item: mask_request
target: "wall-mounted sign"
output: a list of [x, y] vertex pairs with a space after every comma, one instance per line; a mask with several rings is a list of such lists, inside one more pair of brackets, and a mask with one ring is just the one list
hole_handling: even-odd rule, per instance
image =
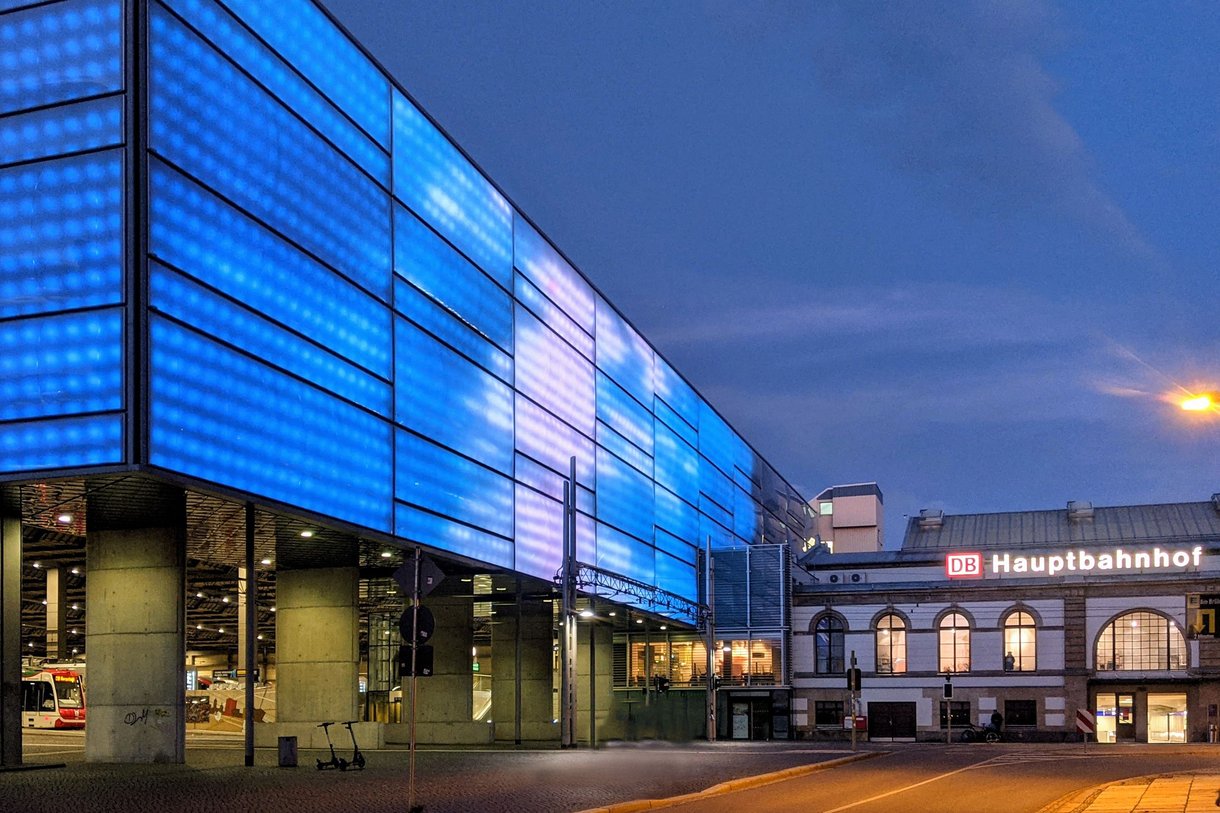
[[1156, 547], [1129, 549], [1118, 547], [1102, 550], [1079, 549], [1054, 553], [1032, 555], [1007, 552], [993, 553], [986, 556], [978, 552], [956, 552], [947, 554], [945, 561], [946, 577], [951, 578], [1001, 578], [1011, 576], [1059, 576], [1073, 574], [1158, 571], [1163, 572], [1176, 572], [1199, 567], [1203, 553], [1202, 546], [1175, 549]]

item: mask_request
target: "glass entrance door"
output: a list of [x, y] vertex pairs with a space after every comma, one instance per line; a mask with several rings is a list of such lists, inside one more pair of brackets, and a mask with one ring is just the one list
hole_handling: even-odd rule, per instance
[[1116, 742], [1133, 742], [1135, 738], [1136, 719], [1135, 696], [1131, 694], [1118, 693], [1116, 697], [1117, 701], [1116, 716]]
[[1185, 693], [1155, 694], [1149, 693], [1148, 698], [1148, 742], [1153, 743], [1186, 742], [1187, 720], [1187, 698]]

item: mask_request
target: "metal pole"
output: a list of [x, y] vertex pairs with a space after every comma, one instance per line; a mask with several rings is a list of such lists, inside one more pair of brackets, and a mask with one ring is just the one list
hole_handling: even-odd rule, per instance
[[854, 671], [849, 673], [849, 680], [851, 684], [850, 695], [850, 706], [849, 710], [851, 721], [851, 749], [854, 753], [857, 749], [856, 715], [857, 717], [857, 690], [854, 677], [857, 664], [856, 652], [852, 649], [850, 669]]
[[561, 747], [568, 748], [575, 746], [575, 669], [576, 649], [574, 615], [575, 609], [574, 565], [575, 555], [575, 507], [576, 499], [575, 456], [570, 461], [570, 477], [564, 484], [564, 531], [561, 588], [561, 616], [560, 620], [561, 644]]
[[244, 661], [245, 679], [245, 718], [244, 722], [245, 746], [245, 766], [250, 767], [254, 766], [254, 734], [255, 680], [257, 575], [255, 569], [255, 524], [256, 510], [253, 502], [246, 502], [245, 507], [245, 615], [244, 619], [245, 657]]
[[[590, 747], [597, 748], [596, 723], [596, 691], [597, 687], [596, 676], [596, 648], [594, 618], [591, 617], [587, 626], [589, 641], [590, 694], [589, 703]], [[594, 606], [591, 599], [590, 610]]]
[[706, 689], [706, 737], [709, 742], [716, 741], [716, 682], [714, 672], [714, 654], [713, 650], [715, 640], [714, 623], [714, 566], [711, 551], [711, 535], [706, 538], [705, 563], [705, 595], [707, 603], [707, 614], [705, 622], [705, 643], [706, 665], [705, 673]]
[[514, 737], [515, 745], [520, 746], [522, 742], [522, 643], [523, 639], [522, 626], [523, 621], [522, 598], [522, 583], [521, 578], [517, 576], [515, 585], [516, 593], [516, 618], [514, 664]]
[[412, 598], [412, 617], [411, 666], [410, 695], [409, 747], [409, 785], [408, 810], [413, 813], [417, 810], [422, 811], [422, 806], [417, 808], [415, 804], [416, 790], [416, 724], [417, 690], [418, 686], [417, 677], [418, 623], [419, 615], [422, 548], [416, 545], [414, 559], [414, 574]]

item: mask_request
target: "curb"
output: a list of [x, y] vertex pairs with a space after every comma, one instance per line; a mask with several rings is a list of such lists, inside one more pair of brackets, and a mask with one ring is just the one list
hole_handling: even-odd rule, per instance
[[656, 810], [782, 781], [841, 766], [857, 761], [888, 755], [887, 751], [870, 751], [808, 765], [797, 766], [768, 773], [745, 777], [720, 783], [700, 791], [659, 799], [640, 799], [584, 810], [578, 813], [637, 813], [641, 811]]

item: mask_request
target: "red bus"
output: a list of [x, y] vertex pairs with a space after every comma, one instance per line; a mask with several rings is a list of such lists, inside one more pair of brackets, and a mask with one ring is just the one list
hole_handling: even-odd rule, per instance
[[33, 728], [84, 729], [86, 713], [82, 680], [79, 673], [68, 669], [42, 669], [38, 670], [24, 670], [22, 680], [23, 726]]

